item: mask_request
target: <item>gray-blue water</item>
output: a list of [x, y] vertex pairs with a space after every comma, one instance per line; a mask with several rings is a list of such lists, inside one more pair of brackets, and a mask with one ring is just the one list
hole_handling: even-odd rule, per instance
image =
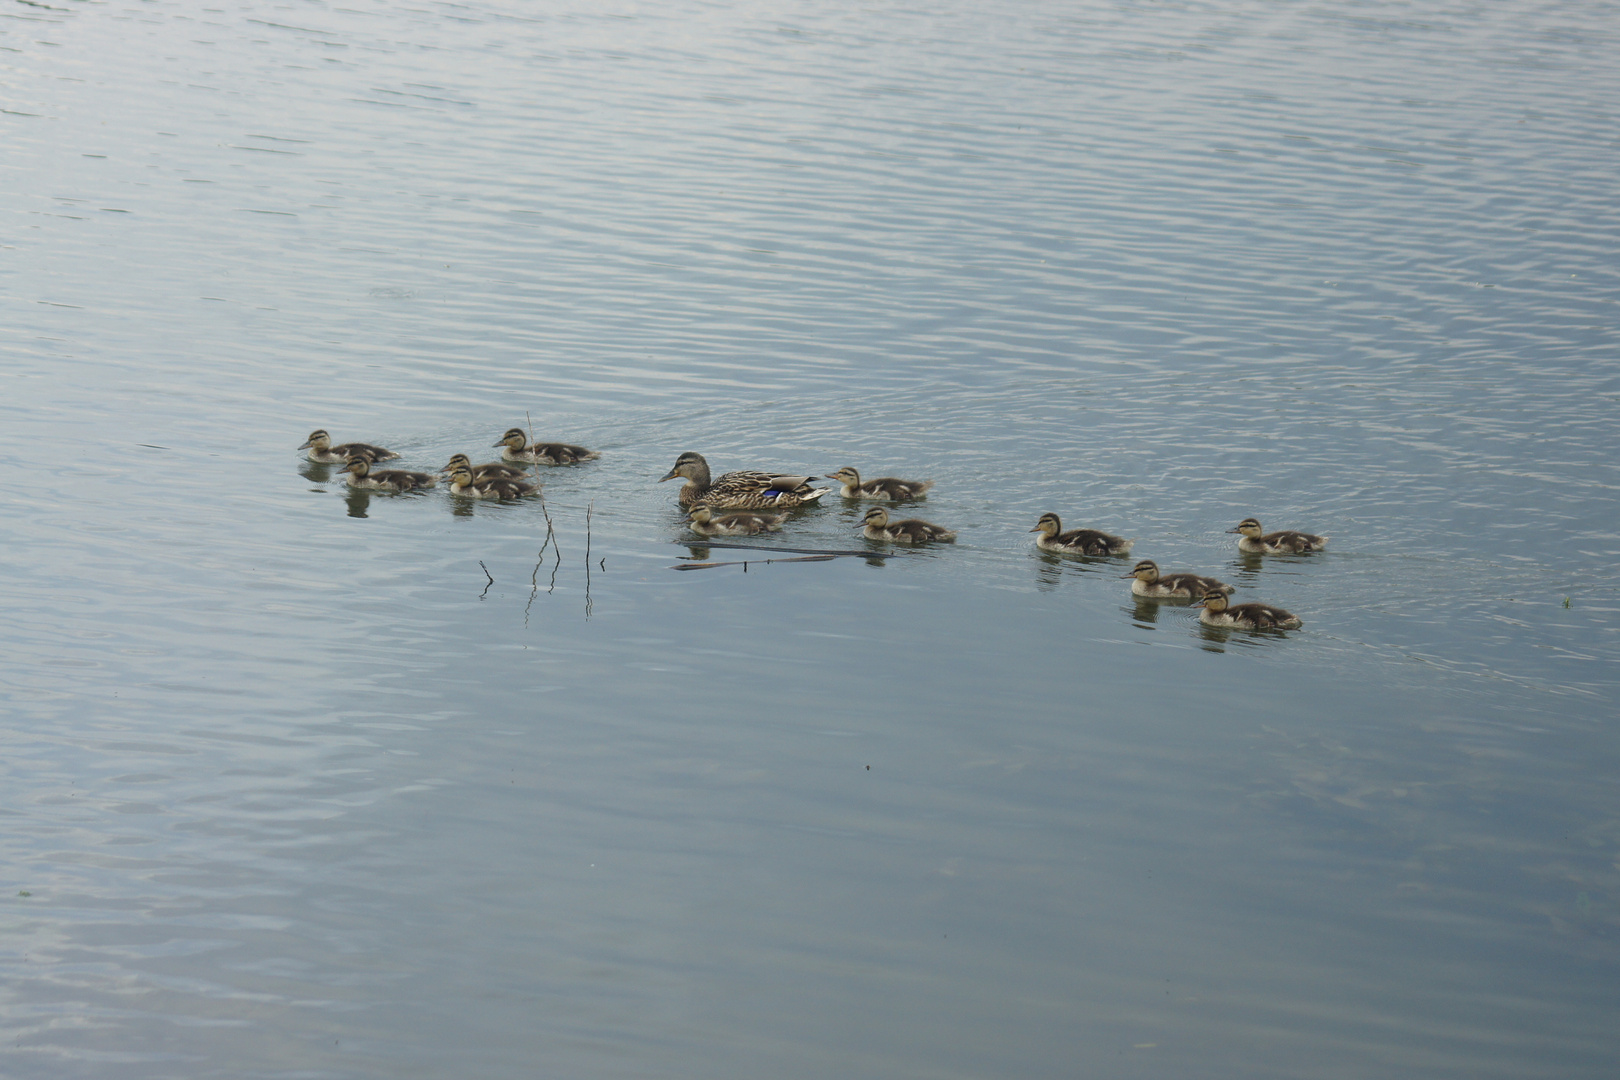
[[[247, 2], [6, 0], [0, 10], [0, 627], [0, 1074], [19, 1077], [1613, 1077], [1620, 984], [1619, 512], [1619, 5], [1575, 0], [839, 5]], [[933, 478], [919, 515], [961, 531], [958, 542], [895, 558], [739, 565], [678, 572], [694, 555], [664, 472], [687, 449], [716, 466]], [[417, 470], [487, 448], [510, 425], [600, 449], [599, 462], [545, 472], [545, 505], [351, 493], [294, 449], [313, 428], [393, 447]], [[1217, 576], [1306, 620], [1286, 636], [1208, 631], [1185, 606], [1133, 603], [1119, 561], [1037, 555], [1029, 530], [1041, 512], [1137, 538], [1136, 556]], [[764, 544], [860, 549], [859, 506], [829, 496]], [[1320, 556], [1241, 558], [1226, 531], [1245, 516], [1334, 538]]]

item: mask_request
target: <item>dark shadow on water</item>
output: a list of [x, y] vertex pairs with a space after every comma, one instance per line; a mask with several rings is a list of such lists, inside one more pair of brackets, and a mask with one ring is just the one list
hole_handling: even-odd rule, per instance
[[372, 493], [369, 489], [347, 487], [345, 495], [348, 516], [356, 518], [367, 518]]
[[299, 470], [300, 475], [311, 482], [323, 484], [330, 482], [333, 474], [331, 465], [311, 461], [304, 459], [301, 464]]

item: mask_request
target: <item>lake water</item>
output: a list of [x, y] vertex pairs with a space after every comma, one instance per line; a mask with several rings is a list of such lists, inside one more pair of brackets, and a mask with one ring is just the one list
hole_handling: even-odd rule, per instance
[[[4, 617], [0, 1072], [13, 1077], [1613, 1077], [1620, 1003], [1620, 586], [1618, 5], [1598, 2], [1103, 3], [870, 7], [752, 4], [24, 2], [0, 10], [0, 440]], [[789, 564], [716, 547], [701, 570], [663, 472], [687, 449], [715, 466], [934, 478], [919, 515], [961, 530], [957, 543], [892, 557]], [[544, 505], [352, 493], [294, 449], [314, 427], [395, 448], [418, 470], [486, 449], [510, 425], [601, 449], [599, 462], [547, 471]], [[1137, 538], [1135, 556], [1220, 576], [1306, 620], [1284, 636], [1204, 630], [1188, 607], [1133, 603], [1121, 561], [1038, 555], [1029, 532], [1041, 512]], [[762, 546], [858, 549], [861, 506], [830, 497]], [[1333, 537], [1320, 556], [1242, 558], [1226, 531], [1245, 516]]]

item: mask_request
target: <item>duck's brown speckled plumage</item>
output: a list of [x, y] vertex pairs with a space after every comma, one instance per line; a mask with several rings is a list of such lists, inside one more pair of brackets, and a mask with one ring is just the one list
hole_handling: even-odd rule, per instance
[[391, 460], [401, 457], [398, 453], [378, 446], [357, 442], [333, 445], [328, 432], [323, 429], [316, 429], [298, 449], [308, 449], [308, 460], [326, 464], [346, 464], [352, 457], [363, 457], [371, 462]]
[[742, 470], [726, 473], [713, 480], [706, 459], [694, 452], [686, 452], [679, 456], [674, 466], [659, 482], [681, 477], [687, 481], [679, 491], [678, 504], [683, 507], [707, 506], [713, 509], [787, 509], [812, 503], [823, 496], [828, 489], [811, 487], [809, 476], [793, 476], [754, 470]]
[[855, 468], [845, 466], [826, 477], [840, 481], [842, 497], [847, 499], [881, 501], [910, 501], [923, 497], [934, 485], [933, 481], [914, 481], [888, 477], [863, 480]]
[[1038, 548], [1048, 552], [1099, 557], [1124, 555], [1129, 553], [1134, 543], [1133, 539], [1125, 539], [1093, 529], [1077, 529], [1064, 531], [1059, 516], [1051, 512], [1042, 515], [1037, 524], [1030, 532], [1041, 533], [1036, 542]]
[[522, 429], [513, 428], [508, 430], [493, 446], [502, 447], [502, 456], [505, 461], [532, 463], [548, 465], [568, 465], [600, 458], [600, 453], [576, 445], [551, 442], [536, 442], [528, 445], [528, 437]]
[[1259, 521], [1251, 516], [1227, 532], [1241, 534], [1238, 544], [1240, 550], [1253, 553], [1303, 553], [1324, 550], [1330, 538], [1296, 531], [1281, 531], [1264, 534]]
[[1230, 595], [1235, 588], [1216, 579], [1186, 572], [1163, 574], [1152, 560], [1141, 560], [1125, 578], [1133, 579], [1131, 589], [1133, 595], [1146, 598], [1193, 599], [1201, 598], [1211, 591], [1218, 591]]
[[1200, 603], [1200, 621], [1211, 626], [1258, 630], [1298, 629], [1303, 625], [1300, 618], [1283, 609], [1267, 604], [1254, 602], [1231, 606], [1225, 593], [1212, 589], [1204, 595]]
[[869, 539], [911, 544], [954, 541], [958, 533], [938, 525], [919, 519], [891, 521], [885, 508], [875, 507], [865, 513], [862, 524], [863, 534]]
[[754, 535], [764, 532], [778, 531], [788, 516], [784, 514], [734, 513], [716, 517], [709, 506], [701, 505], [691, 509], [688, 526], [693, 532], [706, 536], [725, 536]]
[[390, 470], [372, 471], [370, 459], [358, 455], [351, 458], [342, 472], [346, 474], [346, 483], [353, 488], [384, 491], [403, 492], [433, 487], [437, 482], [437, 478], [431, 474], [401, 470]]

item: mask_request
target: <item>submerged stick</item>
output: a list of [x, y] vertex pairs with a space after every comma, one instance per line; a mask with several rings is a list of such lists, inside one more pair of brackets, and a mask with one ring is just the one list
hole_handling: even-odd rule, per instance
[[828, 561], [840, 557], [835, 554], [820, 554], [818, 555], [772, 559], [716, 562], [688, 563], [673, 565], [671, 569], [685, 571], [730, 566], [742, 566], [746, 569], [750, 562], [756, 562], [765, 564]]
[[784, 552], [811, 555], [888, 558], [895, 557], [904, 553], [869, 550], [822, 549], [805, 549], [712, 541], [705, 539], [699, 540], [673, 541], [687, 547], [713, 547], [770, 552]]

